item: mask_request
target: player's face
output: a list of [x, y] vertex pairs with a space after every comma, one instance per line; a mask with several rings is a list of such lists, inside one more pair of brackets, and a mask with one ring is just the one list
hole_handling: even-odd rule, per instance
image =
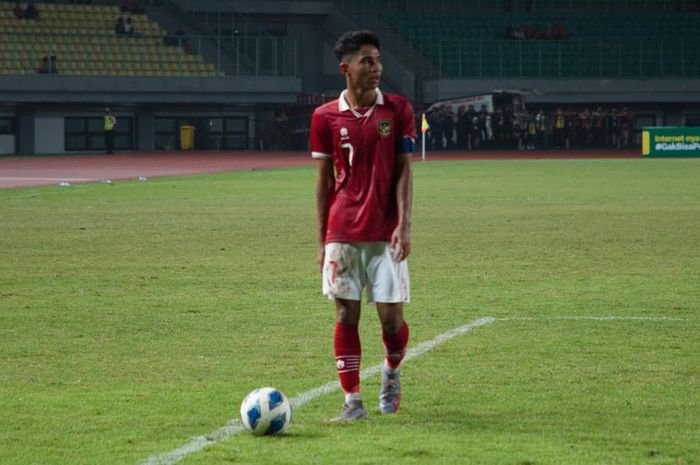
[[378, 49], [371, 45], [364, 45], [356, 54], [349, 56], [345, 62], [341, 63], [341, 70], [349, 79], [352, 87], [368, 90], [377, 88], [380, 80], [383, 68], [381, 61], [381, 56]]

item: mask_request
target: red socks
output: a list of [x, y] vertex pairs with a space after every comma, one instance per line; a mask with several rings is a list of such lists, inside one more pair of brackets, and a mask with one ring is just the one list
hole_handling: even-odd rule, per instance
[[359, 373], [360, 369], [361, 351], [360, 339], [358, 329], [358, 325], [349, 325], [336, 322], [334, 337], [334, 347], [336, 358], [336, 366], [341, 386], [345, 394], [359, 392], [360, 388], [360, 380]]
[[[358, 325], [349, 325], [335, 322], [334, 347], [336, 359], [336, 366], [341, 386], [345, 394], [356, 393], [360, 391], [360, 372], [361, 348]], [[409, 328], [405, 322], [396, 334], [392, 335], [382, 331], [382, 338], [386, 351], [386, 362], [389, 368], [398, 368], [405, 355], [405, 351], [409, 337]]]
[[404, 324], [396, 334], [392, 335], [382, 331], [382, 338], [386, 351], [386, 363], [388, 367], [393, 369], [398, 368], [405, 355], [405, 350], [409, 337], [409, 327], [405, 321]]

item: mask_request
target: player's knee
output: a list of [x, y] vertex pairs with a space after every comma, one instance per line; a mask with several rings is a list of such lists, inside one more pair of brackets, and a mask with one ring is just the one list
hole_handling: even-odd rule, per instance
[[345, 301], [338, 300], [336, 303], [336, 321], [340, 323], [351, 325], [355, 325], [359, 323], [360, 310], [358, 303], [350, 301]]
[[383, 303], [377, 305], [378, 314], [382, 327], [383, 331], [389, 334], [394, 334], [398, 333], [404, 323], [403, 314], [403, 305], [400, 303]]
[[382, 321], [382, 330], [386, 333], [393, 335], [398, 333], [401, 329], [404, 323], [403, 318], [399, 319], [393, 319], [389, 321]]

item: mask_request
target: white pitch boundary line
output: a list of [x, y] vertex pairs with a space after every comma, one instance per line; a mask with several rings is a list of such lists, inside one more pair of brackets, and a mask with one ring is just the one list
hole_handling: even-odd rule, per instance
[[[500, 318], [486, 317], [475, 320], [469, 323], [452, 329], [414, 347], [407, 351], [404, 361], [410, 360], [430, 351], [437, 346], [453, 338], [471, 331], [485, 325], [500, 321], [627, 321], [691, 321], [691, 319], [670, 317], [601, 316], [600, 316], [544, 316], [540, 317], [506, 317]], [[233, 418], [225, 425], [218, 429], [209, 433], [192, 438], [190, 442], [174, 450], [152, 456], [140, 463], [144, 465], [172, 465], [193, 454], [243, 431], [244, 429], [239, 419]], [[321, 396], [339, 389], [339, 381], [332, 381], [298, 395], [289, 400], [293, 407], [297, 408]], [[361, 370], [361, 378], [366, 379], [380, 373], [383, 363]]]
[[[243, 431], [243, 427], [239, 419], [235, 418], [222, 427], [212, 432], [192, 438], [189, 443], [171, 451], [152, 456], [141, 463], [145, 465], [172, 465], [195, 453]], [[498, 321], [493, 317], [485, 317], [473, 321], [469, 323], [452, 329], [439, 335], [433, 339], [422, 343], [408, 350], [403, 361], [410, 360], [432, 350], [437, 346], [450, 340], [480, 327]], [[339, 384], [337, 380], [309, 390], [289, 400], [294, 408], [298, 408], [307, 403], [321, 396], [339, 389]], [[383, 363], [365, 369], [360, 372], [361, 379], [366, 379], [380, 372]]]
[[566, 321], [657, 321], [690, 321], [690, 319], [673, 317], [645, 317], [623, 316], [544, 316], [542, 317], [511, 317], [497, 318], [497, 321], [553, 321], [557, 320]]

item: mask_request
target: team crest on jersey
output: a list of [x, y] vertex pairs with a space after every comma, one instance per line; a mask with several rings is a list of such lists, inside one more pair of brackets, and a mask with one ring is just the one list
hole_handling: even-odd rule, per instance
[[378, 132], [381, 137], [389, 137], [391, 134], [392, 125], [392, 121], [390, 120], [378, 120]]
[[347, 128], [343, 127], [340, 130], [340, 136], [341, 140], [345, 140], [349, 139], [348, 130]]

